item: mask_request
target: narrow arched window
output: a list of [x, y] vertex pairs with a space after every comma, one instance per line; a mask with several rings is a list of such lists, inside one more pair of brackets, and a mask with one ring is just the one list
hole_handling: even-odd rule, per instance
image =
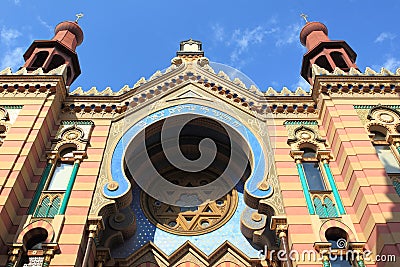
[[33, 214], [34, 217], [54, 218], [54, 216], [58, 214], [63, 198], [68, 187], [72, 176], [74, 167], [73, 156], [73, 152], [77, 148], [73, 147], [63, 149], [60, 153], [60, 158], [54, 165], [50, 174], [50, 178], [47, 182], [42, 193], [41, 201], [39, 201], [35, 211]]
[[304, 151], [302, 165], [306, 178], [308, 186], [310, 191], [322, 191], [326, 190], [325, 183], [324, 183], [319, 164], [319, 162], [316, 156], [316, 151], [312, 149], [308, 148], [302, 149], [303, 153]]
[[73, 168], [73, 164], [69, 162], [64, 162], [58, 161], [56, 165], [56, 167], [51, 178], [48, 186], [47, 191], [62, 191], [66, 190], [67, 187], [72, 173]]
[[371, 131], [374, 147], [380, 160], [384, 167], [386, 172], [389, 176], [393, 174], [400, 174], [400, 167], [399, 162], [392, 150], [391, 146], [386, 140], [386, 134], [383, 133], [383, 131]]
[[[33, 229], [26, 233], [23, 240], [24, 246], [26, 249], [22, 254], [20, 260], [16, 266], [22, 267], [29, 266], [44, 266], [44, 257], [43, 253], [28, 253], [28, 251], [39, 251], [44, 249], [43, 245], [48, 237], [48, 232], [42, 228], [38, 227]], [[9, 266], [11, 265], [6, 265]]]

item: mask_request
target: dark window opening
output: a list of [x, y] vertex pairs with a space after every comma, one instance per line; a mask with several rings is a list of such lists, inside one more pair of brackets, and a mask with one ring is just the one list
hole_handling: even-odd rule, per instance
[[76, 149], [76, 147], [70, 147], [63, 149], [60, 153], [60, 157], [73, 157], [73, 151], [77, 150]]
[[4, 134], [5, 133], [7, 129], [5, 125], [0, 125], [0, 134]]
[[338, 227], [332, 227], [325, 231], [325, 236], [328, 242], [331, 243], [331, 248], [334, 249], [345, 248], [346, 244], [348, 240], [348, 234], [342, 229]]
[[26, 242], [26, 246], [27, 250], [33, 250], [42, 249], [42, 245], [47, 238], [48, 236], [48, 234], [46, 230], [42, 228], [38, 228], [34, 229], [36, 233]]
[[32, 67], [36, 68], [43, 67], [44, 64], [49, 54], [50, 53], [46, 51], [42, 51], [37, 53], [34, 61], [32, 65]]
[[323, 68], [330, 72], [331, 72], [333, 71], [332, 67], [326, 57], [326, 56], [321, 55], [323, 56], [318, 57], [316, 61], [315, 62], [316, 66], [317, 64], [318, 66]]
[[332, 52], [330, 55], [334, 62], [336, 66], [342, 69], [347, 69], [349, 68], [343, 57], [343, 54], [339, 52]]
[[52, 70], [55, 69], [60, 66], [64, 64], [65, 63], [65, 59], [62, 56], [58, 55], [54, 55], [51, 60], [51, 62], [48, 68], [48, 70]]
[[316, 158], [316, 151], [310, 148], [304, 148], [300, 150], [304, 152], [303, 157], [304, 158]]
[[376, 141], [386, 141], [386, 135], [379, 131], [371, 131], [371, 134], [374, 134], [373, 140]]

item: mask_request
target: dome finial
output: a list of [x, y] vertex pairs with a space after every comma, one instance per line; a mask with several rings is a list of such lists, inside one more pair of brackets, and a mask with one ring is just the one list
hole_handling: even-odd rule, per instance
[[75, 21], [77, 24], [79, 20], [80, 19], [85, 16], [84, 15], [83, 13], [79, 13], [75, 15], [77, 17]]
[[308, 15], [307, 15], [303, 13], [299, 16], [301, 17], [306, 21], [304, 22], [308, 23]]

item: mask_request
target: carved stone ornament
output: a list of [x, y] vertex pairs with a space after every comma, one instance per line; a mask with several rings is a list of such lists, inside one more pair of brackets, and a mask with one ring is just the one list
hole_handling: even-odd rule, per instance
[[6, 109], [2, 108], [0, 108], [0, 121], [5, 121], [9, 119], [8, 113]]
[[182, 58], [178, 57], [174, 57], [171, 61], [171, 64], [177, 66], [181, 65], [183, 62]]
[[198, 59], [198, 63], [201, 67], [205, 67], [204, 66], [209, 64], [209, 59], [205, 57], [200, 57], [202, 58]]

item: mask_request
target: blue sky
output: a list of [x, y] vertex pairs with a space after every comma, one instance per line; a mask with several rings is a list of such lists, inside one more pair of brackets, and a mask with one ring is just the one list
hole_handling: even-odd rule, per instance
[[362, 71], [368, 66], [378, 71], [383, 65], [393, 71], [400, 66], [400, 34], [397, 17], [400, 12], [400, 0], [388, 0], [379, 2], [370, 0], [343, 0], [331, 1], [309, 0], [290, 0], [272, 1], [258, 0], [212, 1], [208, 0], [198, 1], [132, 1], [24, 0], [2, 0], [2, 14], [0, 18], [0, 69], [11, 66], [14, 72], [23, 64], [22, 55], [34, 39], [51, 39], [55, 25], [64, 20], [74, 20], [76, 13], [83, 12], [86, 16], [79, 21], [85, 35], [83, 43], [77, 49], [82, 71], [81, 76], [72, 84], [71, 90], [81, 85], [85, 91], [94, 86], [101, 90], [109, 86], [114, 90], [118, 90], [125, 85], [133, 86], [140, 77], [148, 78], [157, 70], [161, 70], [169, 66], [179, 47], [179, 42], [191, 38], [202, 41], [205, 54], [211, 61], [222, 63], [239, 69], [252, 79], [259, 88], [264, 91], [270, 86], [280, 91], [284, 85], [291, 89], [304, 84], [300, 72], [302, 57], [305, 52], [299, 41], [299, 32], [304, 23], [299, 14], [304, 13], [309, 14], [309, 20], [323, 22], [329, 28], [329, 37], [334, 40], [346, 40], [358, 55], [357, 64]]

